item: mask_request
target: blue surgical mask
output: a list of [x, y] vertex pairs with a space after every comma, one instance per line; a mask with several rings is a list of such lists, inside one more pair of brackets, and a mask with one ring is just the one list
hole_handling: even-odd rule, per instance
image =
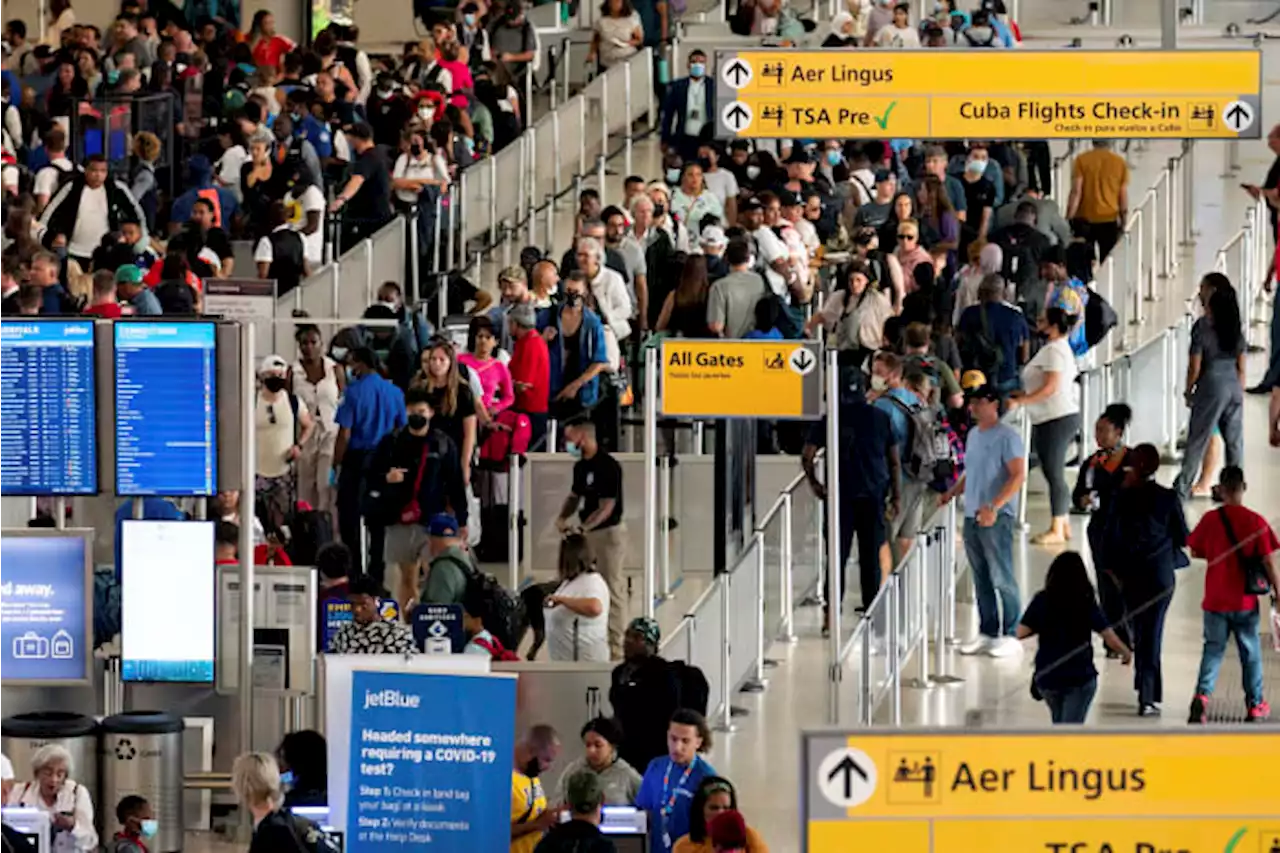
[[476, 14], [464, 14], [464, 22], [466, 26], [471, 27], [475, 25], [476, 19]]
[[966, 164], [966, 171], [975, 175], [982, 175], [986, 169], [987, 161], [983, 160], [969, 160]]
[[834, 167], [840, 163], [842, 159], [841, 151], [837, 150], [828, 150], [826, 153], [826, 157], [828, 164]]
[[335, 346], [330, 349], [330, 356], [337, 361], [341, 361], [345, 358], [349, 351], [348, 348]]
[[346, 374], [348, 383], [352, 383], [357, 381], [361, 378], [355, 371], [353, 367], [346, 367]]
[[681, 170], [677, 168], [671, 168], [666, 170], [666, 182], [672, 185], [676, 184], [680, 181]]
[[294, 772], [290, 770], [286, 770], [280, 773], [280, 779], [282, 786], [288, 788], [293, 786], [295, 779]]
[[145, 838], [154, 838], [158, 832], [158, 821], [154, 819], [145, 819], [141, 821], [140, 833]]
[[582, 457], [582, 450], [580, 446], [574, 442], [570, 441], [566, 441], [566, 450], [573, 458], [578, 459]]
[[705, 76], [706, 71], [706, 67], [705, 63], [696, 62], [691, 64], [689, 73], [691, 78], [699, 79]]

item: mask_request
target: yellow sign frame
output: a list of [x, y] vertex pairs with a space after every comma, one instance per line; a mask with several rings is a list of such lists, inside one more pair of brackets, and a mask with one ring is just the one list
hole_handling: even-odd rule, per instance
[[661, 411], [664, 416], [682, 417], [814, 419], [822, 415], [822, 357], [820, 343], [811, 340], [755, 339], [751, 340], [669, 338], [662, 340], [660, 352]]
[[1252, 783], [1270, 778], [1280, 760], [1280, 730], [1243, 726], [1206, 729], [1067, 728], [1010, 732], [958, 729], [804, 733], [802, 749], [803, 850], [809, 853], [844, 853], [850, 850], [891, 849], [896, 853], [978, 853], [1033, 850], [1048, 853], [1098, 853], [1106, 842], [1114, 853], [1156, 853], [1166, 851], [1269, 853], [1272, 840], [1280, 842], [1280, 798], [1272, 785]]
[[1060, 138], [1176, 138], [1221, 139], [1260, 138], [1262, 134], [1261, 97], [1263, 73], [1261, 50], [982, 50], [781, 50], [717, 51], [717, 131], [722, 138], [962, 138], [1033, 139]]

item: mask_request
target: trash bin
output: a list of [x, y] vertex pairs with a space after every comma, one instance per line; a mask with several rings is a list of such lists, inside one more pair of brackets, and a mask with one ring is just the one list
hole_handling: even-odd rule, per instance
[[144, 797], [151, 803], [158, 825], [158, 835], [147, 847], [154, 853], [176, 853], [182, 849], [184, 832], [183, 803], [184, 766], [183, 761], [183, 718], [166, 712], [136, 711], [106, 717], [101, 724], [101, 749], [102, 799], [98, 811], [111, 814], [122, 797], [133, 794]]
[[99, 724], [92, 718], [78, 713], [49, 711], [25, 713], [7, 717], [0, 721], [0, 747], [13, 764], [16, 780], [19, 784], [33, 780], [30, 762], [37, 750], [47, 744], [57, 744], [67, 749], [71, 756], [70, 778], [84, 786], [91, 795], [100, 829], [102, 811], [99, 800], [100, 783], [98, 769], [98, 740]]

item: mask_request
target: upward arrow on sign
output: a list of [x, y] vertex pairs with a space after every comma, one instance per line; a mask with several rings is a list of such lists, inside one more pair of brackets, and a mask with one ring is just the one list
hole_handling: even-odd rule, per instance
[[741, 86], [745, 82], [750, 79], [751, 73], [747, 66], [740, 60], [734, 60], [728, 67], [724, 73], [734, 86]]
[[830, 772], [827, 777], [827, 781], [833, 781], [839, 776], [843, 776], [844, 799], [849, 800], [853, 798], [854, 773], [865, 782], [870, 780], [866, 770], [849, 755], [846, 755]]
[[740, 130], [748, 124], [752, 115], [739, 103], [730, 108], [725, 114], [725, 118], [735, 131]]

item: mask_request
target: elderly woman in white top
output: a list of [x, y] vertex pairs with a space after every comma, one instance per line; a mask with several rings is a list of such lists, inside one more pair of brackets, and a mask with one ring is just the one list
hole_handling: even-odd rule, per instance
[[94, 809], [89, 790], [71, 778], [73, 763], [68, 749], [56, 744], [47, 744], [38, 749], [31, 758], [32, 781], [15, 785], [7, 797], [8, 805], [31, 807], [49, 813], [53, 835], [52, 850], [56, 853], [86, 853], [97, 849], [99, 840], [94, 824]]

